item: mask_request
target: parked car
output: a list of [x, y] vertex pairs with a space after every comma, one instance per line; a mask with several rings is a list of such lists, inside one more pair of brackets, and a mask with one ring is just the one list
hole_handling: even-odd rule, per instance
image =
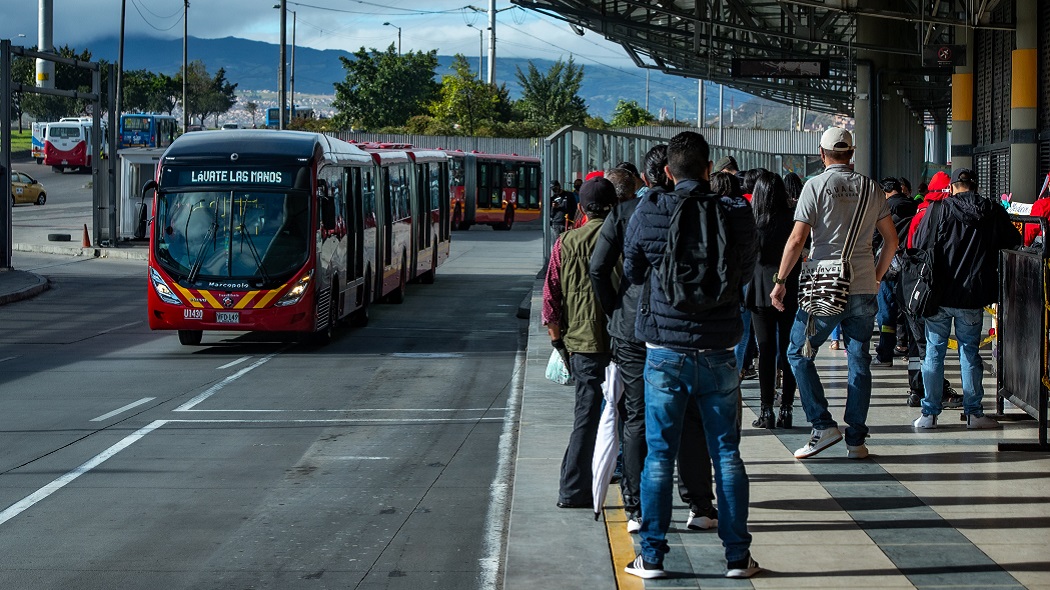
[[37, 180], [26, 174], [19, 171], [12, 171], [11, 176], [11, 195], [13, 204], [22, 203], [32, 203], [36, 205], [44, 205], [46, 201], [46, 192], [44, 186]]
[[232, 129], [240, 129], [243, 127], [242, 126], [236, 123], [226, 123], [222, 125], [221, 129], [227, 130]]
[[205, 127], [201, 125], [196, 125], [195, 124], [187, 126], [186, 131], [187, 132], [201, 131], [205, 131], [206, 129]]

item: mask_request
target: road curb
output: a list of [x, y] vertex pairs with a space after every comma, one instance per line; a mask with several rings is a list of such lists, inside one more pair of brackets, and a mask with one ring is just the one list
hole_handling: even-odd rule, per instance
[[121, 259], [148, 260], [148, 250], [144, 248], [87, 248], [76, 246], [40, 245], [36, 244], [14, 243], [11, 249], [15, 251], [65, 255], [79, 257], [88, 257]]
[[10, 293], [0, 294], [0, 305], [3, 305], [31, 298], [49, 289], [50, 285], [49, 280], [45, 277], [24, 271], [12, 271], [15, 272], [20, 272], [34, 279], [33, 284], [19, 290]]

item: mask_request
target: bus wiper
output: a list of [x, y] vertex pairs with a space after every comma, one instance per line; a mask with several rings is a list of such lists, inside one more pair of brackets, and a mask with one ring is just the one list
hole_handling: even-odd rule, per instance
[[199, 272], [203, 264], [203, 253], [208, 243], [208, 239], [215, 233], [218, 226], [218, 222], [214, 221], [204, 237], [196, 255], [187, 280], [190, 284], [194, 283]]
[[203, 264], [203, 254], [209, 238], [213, 236], [217, 237], [218, 221], [218, 199], [213, 199], [212, 223], [208, 231], [205, 235], [195, 258], [189, 274], [187, 280], [190, 284], [194, 283], [200, 271]]
[[248, 245], [250, 251], [257, 264], [257, 270], [262, 276], [265, 283], [269, 283], [269, 277], [265, 270], [262, 260], [250, 236], [250, 232], [248, 232], [242, 220], [239, 225], [238, 228], [245, 241]]

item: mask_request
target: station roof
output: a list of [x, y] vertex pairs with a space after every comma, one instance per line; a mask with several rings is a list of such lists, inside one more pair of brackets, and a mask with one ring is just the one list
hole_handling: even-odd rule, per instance
[[[656, 69], [670, 74], [720, 83], [772, 101], [828, 113], [853, 114], [857, 59], [874, 54], [895, 55], [892, 80], [893, 87], [917, 116], [928, 122], [947, 122], [951, 104], [951, 67], [923, 67], [923, 49], [963, 43], [955, 40], [959, 26], [1013, 30], [1014, 23], [994, 22], [993, 11], [1004, 0], [886, 0], [876, 1], [854, 0], [511, 0], [515, 4], [567, 22], [580, 33], [586, 28], [620, 44], [639, 67]], [[777, 72], [771, 77], [733, 75], [734, 58], [742, 69], [752, 68], [762, 73]], [[796, 77], [824, 59], [828, 66], [815, 77]], [[874, 19], [864, 31], [875, 31], [858, 40], [858, 21]]]

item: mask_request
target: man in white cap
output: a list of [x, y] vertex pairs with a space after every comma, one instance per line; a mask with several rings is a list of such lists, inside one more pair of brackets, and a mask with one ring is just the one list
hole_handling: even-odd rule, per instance
[[[881, 278], [888, 269], [898, 243], [897, 233], [881, 187], [872, 179], [854, 171], [849, 165], [854, 153], [853, 136], [843, 128], [828, 128], [821, 137], [819, 152], [826, 171], [805, 183], [796, 208], [795, 226], [786, 246], [771, 296], [774, 306], [782, 311], [786, 277], [797, 262], [808, 237], [812, 237], [811, 260], [840, 260], [849, 234], [854, 244], [851, 255], [845, 262], [850, 270], [850, 287], [847, 305], [841, 313], [828, 316], [811, 315], [800, 308], [793, 323], [787, 354], [807, 418], [812, 424], [811, 440], [793, 453], [798, 460], [810, 457], [839, 442], [843, 436], [828, 409], [828, 402], [814, 363], [816, 350], [839, 324], [847, 344], [848, 366], [847, 396], [843, 419], [848, 425], [845, 431], [848, 459], [864, 459], [869, 454], [864, 441], [868, 435], [866, 421], [871, 395], [871, 358], [869, 347], [877, 304], [876, 296]], [[873, 256], [871, 235], [877, 228], [885, 244], [877, 263]]]

